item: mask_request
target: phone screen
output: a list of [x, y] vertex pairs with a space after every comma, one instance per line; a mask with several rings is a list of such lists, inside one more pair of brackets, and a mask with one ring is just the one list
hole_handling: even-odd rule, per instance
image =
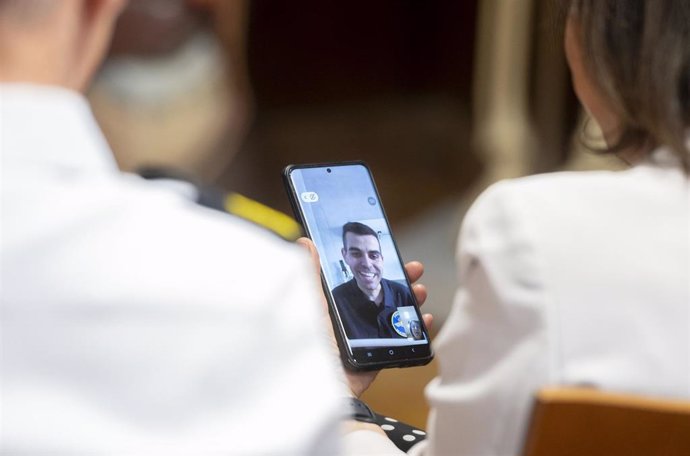
[[293, 204], [297, 205], [305, 229], [319, 252], [325, 291], [328, 295], [344, 347], [356, 367], [379, 363], [398, 365], [423, 363], [414, 360], [430, 357], [429, 337], [413, 294], [369, 169], [362, 163], [292, 166], [286, 172], [293, 195]]

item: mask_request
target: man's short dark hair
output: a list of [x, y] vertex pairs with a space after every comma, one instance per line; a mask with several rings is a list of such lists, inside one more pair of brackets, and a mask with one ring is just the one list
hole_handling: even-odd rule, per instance
[[343, 246], [346, 247], [346, 234], [349, 232], [360, 236], [369, 235], [374, 236], [380, 244], [378, 233], [370, 227], [362, 223], [358, 222], [348, 222], [343, 225], [342, 238], [343, 242]]

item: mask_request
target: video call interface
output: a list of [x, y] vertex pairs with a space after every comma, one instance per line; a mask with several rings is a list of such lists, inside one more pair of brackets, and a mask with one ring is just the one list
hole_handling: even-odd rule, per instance
[[351, 348], [410, 346], [428, 343], [404, 271], [368, 170], [361, 164], [294, 169], [290, 172], [290, 179], [295, 190], [307, 229], [319, 252], [325, 281]]

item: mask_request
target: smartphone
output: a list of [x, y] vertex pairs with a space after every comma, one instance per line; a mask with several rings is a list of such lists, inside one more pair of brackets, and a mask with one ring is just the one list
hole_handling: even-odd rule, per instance
[[320, 164], [290, 165], [283, 172], [284, 181], [292, 207], [306, 234], [314, 243], [320, 256], [322, 283], [329, 305], [329, 311], [344, 365], [351, 370], [365, 370], [422, 365], [430, 362], [433, 357], [430, 339], [395, 242], [370, 170], [364, 162], [340, 162]]

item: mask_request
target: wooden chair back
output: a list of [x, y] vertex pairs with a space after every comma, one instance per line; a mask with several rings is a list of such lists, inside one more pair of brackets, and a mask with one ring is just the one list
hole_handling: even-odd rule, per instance
[[523, 449], [522, 456], [690, 456], [690, 401], [679, 401], [605, 392], [588, 388], [544, 388], [537, 395]]

